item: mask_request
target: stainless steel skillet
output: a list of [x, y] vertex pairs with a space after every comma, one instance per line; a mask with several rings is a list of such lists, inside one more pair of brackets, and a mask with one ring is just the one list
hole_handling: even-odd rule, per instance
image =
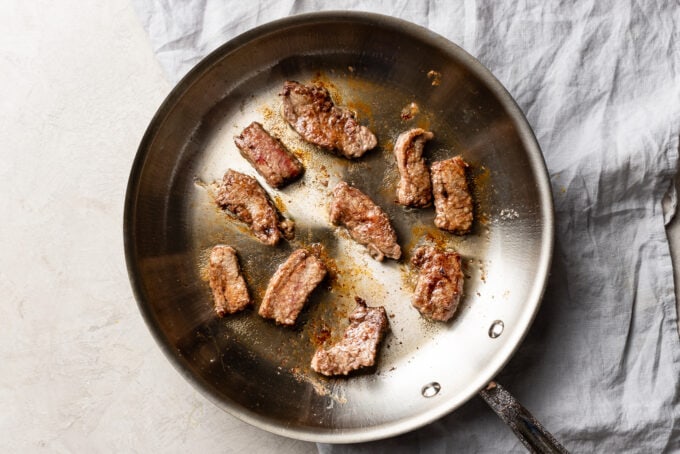
[[[218, 406], [247, 422], [280, 435], [319, 442], [346, 443], [379, 439], [412, 430], [451, 412], [484, 388], [507, 362], [524, 337], [538, 309], [550, 265], [553, 237], [553, 213], [550, 187], [541, 153], [528, 123], [514, 101], [492, 74], [462, 49], [426, 29], [389, 17], [364, 13], [333, 12], [296, 16], [263, 25], [228, 42], [200, 62], [172, 91], [153, 118], [142, 141], [132, 169], [126, 197], [124, 232], [129, 274], [141, 311], [159, 344], [179, 371]], [[273, 248], [259, 244], [242, 226], [214, 206], [211, 186], [229, 168], [256, 175], [234, 146], [232, 137], [253, 120], [259, 120], [303, 160], [307, 170], [302, 180], [282, 190], [267, 189], [278, 207], [297, 222], [296, 240]], [[247, 280], [258, 305], [269, 277], [293, 249], [313, 243], [323, 243], [333, 268], [332, 277], [314, 293], [295, 329], [281, 328], [259, 318], [253, 310], [220, 320], [213, 315], [209, 290], [203, 272], [207, 250], [216, 243], [228, 243], [238, 250]], [[472, 234], [457, 238], [432, 227], [433, 210], [408, 210], [393, 204], [397, 173], [391, 150], [398, 133], [413, 126], [425, 127], [436, 133], [426, 152], [431, 162], [461, 153], [472, 165], [477, 219]], [[379, 138], [379, 147], [359, 160], [351, 162], [305, 144], [280, 119], [278, 92], [286, 79], [325, 84], [337, 102], [351, 107]], [[308, 368], [315, 346], [339, 336], [356, 295], [387, 309], [392, 326], [375, 369], [346, 378], [324, 379]], [[414, 246], [428, 241], [459, 250], [466, 262], [465, 298], [458, 315], [448, 324], [426, 322], [409, 304], [415, 279], [407, 263]], [[330, 225], [327, 218], [328, 193], [343, 178], [369, 194], [391, 216], [406, 256], [399, 262], [376, 262], [344, 233]]]

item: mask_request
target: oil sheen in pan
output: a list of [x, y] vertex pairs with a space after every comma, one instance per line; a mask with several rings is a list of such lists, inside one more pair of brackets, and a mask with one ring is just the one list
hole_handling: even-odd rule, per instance
[[[419, 344], [435, 338], [439, 331], [449, 329], [449, 324], [438, 324], [423, 319], [409, 305], [416, 275], [408, 264], [413, 249], [424, 241], [458, 250], [465, 258], [480, 259], [488, 245], [488, 230], [484, 205], [490, 178], [474, 178], [478, 218], [477, 227], [471, 235], [462, 237], [443, 232], [432, 225], [433, 209], [408, 209], [394, 203], [398, 174], [393, 153], [394, 139], [404, 130], [420, 126], [435, 131], [435, 138], [426, 148], [429, 161], [443, 159], [461, 152], [454, 136], [437, 120], [437, 116], [420, 106], [414, 115], [405, 120], [400, 112], [415, 100], [394, 89], [358, 78], [352, 68], [307, 73], [300, 80], [323, 85], [329, 90], [336, 104], [346, 105], [356, 112], [360, 121], [370, 127], [379, 139], [379, 146], [358, 160], [348, 160], [304, 142], [281, 117], [276, 85], [258, 95], [244, 100], [237, 115], [225, 115], [224, 123], [217, 128], [228, 133], [213, 135], [205, 150], [234, 150], [232, 137], [253, 120], [259, 121], [301, 159], [306, 169], [302, 179], [277, 192], [260, 180], [282, 213], [296, 221], [296, 239], [276, 248], [259, 245], [241, 224], [215, 208], [212, 199], [215, 185], [196, 185], [208, 193], [203, 201], [210, 216], [196, 218], [196, 232], [205, 227], [209, 241], [196, 249], [206, 251], [214, 244], [238, 242], [244, 272], [257, 306], [262, 298], [268, 279], [293, 249], [322, 243], [331, 274], [314, 293], [294, 329], [272, 326], [259, 320], [254, 310], [243, 316], [223, 319], [226, 327], [243, 339], [250, 339], [258, 357], [315, 384], [316, 392], [332, 394], [328, 380], [313, 372], [309, 366], [311, 354], [323, 341], [332, 342], [341, 337], [356, 296], [366, 299], [370, 305], [384, 305], [389, 314], [391, 330], [381, 349], [379, 366], [367, 373], [395, 370], [401, 361], [408, 360], [418, 353]], [[330, 225], [328, 218], [330, 191], [339, 180], [346, 180], [363, 190], [390, 215], [404, 250], [404, 257], [397, 263], [391, 260], [378, 263], [370, 258], [363, 247], [353, 242], [344, 230]], [[466, 293], [470, 294], [479, 278], [479, 270], [467, 266]], [[254, 170], [236, 154], [228, 166], [256, 176]], [[214, 180], [220, 175], [197, 175], [197, 181]], [[473, 296], [467, 295], [460, 311], [471, 304]], [[197, 262], [204, 267], [206, 254], [202, 254]], [[267, 337], [273, 337], [272, 342], [264, 342]], [[485, 175], [476, 169], [473, 174]]]

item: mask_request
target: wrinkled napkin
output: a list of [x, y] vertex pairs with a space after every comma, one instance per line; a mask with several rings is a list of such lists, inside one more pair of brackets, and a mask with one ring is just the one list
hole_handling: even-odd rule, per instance
[[[489, 0], [433, 1], [302, 1], [132, 0], [153, 48], [169, 79], [176, 82], [205, 55], [229, 39], [262, 23], [297, 13], [334, 9], [364, 10], [395, 16], [423, 25], [460, 45], [489, 68], [513, 95], [535, 131], [550, 173], [556, 212], [556, 244], [551, 276], [540, 312], [525, 341], [498, 378], [572, 452], [678, 452], [680, 448], [680, 409], [679, 398], [680, 354], [672, 268], [662, 206], [664, 194], [675, 195], [672, 180], [677, 170], [680, 124], [680, 8], [675, 2], [603, 1], [562, 2], [562, 6], [539, 0], [504, 2]], [[477, 397], [449, 415], [421, 429], [392, 439], [356, 445], [318, 445], [322, 453], [501, 452], [524, 452], [524, 448], [481, 400]]]

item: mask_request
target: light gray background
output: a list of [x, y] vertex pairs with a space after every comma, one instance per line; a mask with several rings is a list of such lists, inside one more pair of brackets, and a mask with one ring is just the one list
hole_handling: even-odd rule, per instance
[[316, 446], [271, 435], [234, 419], [198, 394], [176, 371], [156, 345], [138, 311], [128, 282], [123, 250], [122, 219], [126, 182], [137, 147], [149, 120], [172, 87], [162, 73], [139, 21], [128, 1], [39, 1], [0, 1], [0, 268], [0, 452], [53, 452], [276, 452], [283, 453], [316, 452]]

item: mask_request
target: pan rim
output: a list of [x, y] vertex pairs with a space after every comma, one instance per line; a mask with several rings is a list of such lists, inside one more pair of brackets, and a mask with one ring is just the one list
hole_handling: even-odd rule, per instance
[[[456, 44], [428, 29], [404, 20], [382, 14], [354, 11], [325, 11], [291, 16], [260, 25], [224, 43], [201, 60], [171, 90], [154, 115], [141, 140], [132, 165], [126, 190], [123, 221], [124, 248], [129, 279], [139, 309], [154, 338], [175, 368], [206, 397], [217, 406], [243, 421], [274, 434], [307, 441], [327, 443], [356, 443], [386, 438], [414, 430], [432, 422], [451, 412], [470, 399], [500, 372], [522, 343], [538, 311], [547, 284], [554, 246], [554, 211], [552, 193], [546, 165], [534, 133], [525, 116], [510, 94], [487, 68]], [[194, 82], [226, 56], [258, 37], [283, 29], [326, 22], [348, 22], [385, 27], [434, 46], [464, 62], [469, 70], [479, 78], [507, 111], [514, 124], [536, 178], [536, 187], [542, 209], [543, 232], [537, 271], [529, 299], [531, 310], [524, 311], [513, 336], [504, 339], [504, 345], [499, 350], [496, 363], [485, 369], [492, 372], [479, 376], [458, 399], [436, 407], [429, 411], [397, 421], [359, 429], [326, 431], [322, 429], [287, 427], [274, 423], [243, 407], [216, 397], [209, 387], [183, 363], [161, 329], [155, 315], [145, 301], [144, 291], [136, 259], [137, 254], [135, 233], [136, 207], [139, 185], [151, 145], [173, 107]]]

